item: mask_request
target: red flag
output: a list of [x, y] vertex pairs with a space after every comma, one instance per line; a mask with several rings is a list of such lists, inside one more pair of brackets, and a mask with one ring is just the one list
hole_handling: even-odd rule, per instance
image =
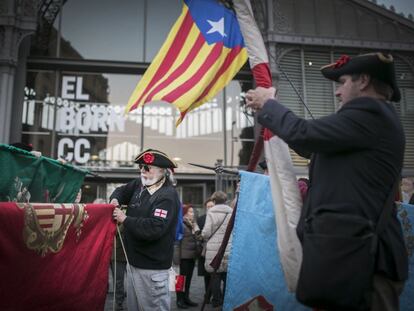
[[34, 204], [0, 203], [0, 310], [49, 310], [72, 310], [103, 310], [108, 286], [108, 270], [115, 231], [115, 224], [112, 220], [113, 205], [84, 204]]

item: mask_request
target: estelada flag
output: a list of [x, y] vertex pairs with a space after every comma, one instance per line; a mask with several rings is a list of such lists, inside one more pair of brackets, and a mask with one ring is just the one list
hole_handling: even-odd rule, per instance
[[184, 0], [182, 13], [171, 30], [165, 42], [133, 92], [126, 108], [126, 113], [152, 101], [163, 101], [173, 104], [180, 112], [180, 117], [177, 121], [177, 126], [182, 120], [186, 113], [198, 107], [213, 97], [229, 83], [247, 60], [247, 52], [244, 46], [243, 39], [235, 13], [216, 0]]
[[0, 204], [0, 310], [5, 311], [74, 311], [103, 310], [108, 286], [108, 272], [115, 231], [115, 224], [112, 219], [113, 205], [84, 204], [49, 204], [45, 203], [25, 204], [8, 202]]

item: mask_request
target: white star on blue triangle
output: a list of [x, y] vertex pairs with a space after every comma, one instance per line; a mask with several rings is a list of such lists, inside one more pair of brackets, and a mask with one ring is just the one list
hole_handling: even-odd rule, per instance
[[206, 33], [208, 34], [215, 33], [213, 32], [218, 32], [222, 37], [226, 37], [227, 36], [224, 31], [224, 18], [221, 18], [221, 19], [215, 22], [216, 21], [207, 20], [207, 21], [211, 26], [210, 30]]
[[210, 45], [221, 42], [223, 43], [224, 47], [231, 48], [238, 46], [244, 47], [244, 42], [235, 13], [227, 8], [217, 0], [184, 0], [190, 12], [191, 16], [207, 43]]

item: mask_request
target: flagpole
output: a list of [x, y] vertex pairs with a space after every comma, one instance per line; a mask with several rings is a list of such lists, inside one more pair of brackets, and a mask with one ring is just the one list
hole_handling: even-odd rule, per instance
[[223, 92], [223, 116], [222, 121], [223, 127], [224, 145], [224, 166], [227, 166], [227, 143], [227, 130], [226, 126], [227, 116], [227, 112], [226, 91], [226, 87], [224, 87]]
[[[143, 55], [142, 57], [145, 64], [146, 60], [146, 46], [147, 20], [147, 0], [144, 0], [143, 5], [143, 14], [144, 12], [143, 21], [143, 52], [142, 50]], [[142, 109], [141, 116], [141, 128], [140, 151], [141, 153], [144, 149], [144, 105], [142, 105], [141, 108]]]

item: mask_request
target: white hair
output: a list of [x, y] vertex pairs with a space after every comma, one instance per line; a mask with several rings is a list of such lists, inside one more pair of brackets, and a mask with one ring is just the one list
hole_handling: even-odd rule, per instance
[[177, 182], [174, 177], [174, 173], [173, 173], [172, 169], [168, 168], [167, 167], [165, 175], [173, 186], [176, 186], [177, 184]]

